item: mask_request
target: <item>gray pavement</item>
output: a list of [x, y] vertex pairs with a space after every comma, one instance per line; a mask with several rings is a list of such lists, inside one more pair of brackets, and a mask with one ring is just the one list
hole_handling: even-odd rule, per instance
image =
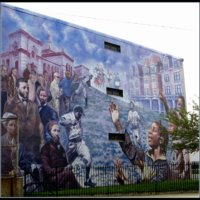
[[[94, 198], [92, 199], [97, 198], [97, 199], [100, 198], [130, 198], [151, 198], [149, 199], [154, 198], [199, 198], [200, 196], [198, 192], [191, 192], [185, 193], [182, 192], [178, 193], [170, 193], [160, 194], [162, 193], [158, 194], [146, 194], [142, 195], [144, 194], [136, 195], [137, 194], [130, 195], [132, 194], [126, 195], [120, 195], [122, 194], [116, 195], [118, 194], [114, 195], [110, 195], [106, 196], [108, 195], [91, 196], [78, 196], [78, 198]], [[77, 198], [75, 197], [68, 197], [71, 198]]]
[[172, 193], [174, 194], [170, 193], [165, 193], [167, 194], [162, 194], [150, 195], [152, 194], [146, 195], [128, 196], [128, 198], [199, 198], [199, 196], [200, 198], [199, 193]]

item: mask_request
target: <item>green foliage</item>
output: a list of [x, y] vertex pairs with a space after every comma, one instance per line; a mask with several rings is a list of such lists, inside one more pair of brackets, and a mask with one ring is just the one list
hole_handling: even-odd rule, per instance
[[91, 188], [72, 189], [64, 190], [59, 190], [56, 194], [56, 191], [46, 192], [36, 192], [29, 194], [25, 195], [28, 196], [38, 196], [42, 197], [47, 196], [45, 197], [60, 196], [66, 196], [64, 197], [71, 196], [106, 196], [110, 195], [110, 196], [114, 195], [121, 196], [119, 195], [130, 194], [133, 196], [139, 194], [161, 193], [169, 192], [194, 191], [198, 191], [199, 187], [199, 183], [198, 179], [194, 180], [181, 180], [173, 181], [169, 180], [169, 181], [145, 183], [136, 184], [118, 185], [107, 186]]
[[167, 115], [167, 120], [172, 123], [175, 124], [176, 127], [172, 135], [173, 141], [174, 141], [173, 144], [172, 148], [177, 149], [186, 149], [191, 153], [199, 149], [199, 105], [193, 101], [193, 110], [192, 112], [188, 112], [184, 109], [180, 110], [179, 112], [179, 116], [177, 116], [177, 112], [173, 111], [169, 111]]

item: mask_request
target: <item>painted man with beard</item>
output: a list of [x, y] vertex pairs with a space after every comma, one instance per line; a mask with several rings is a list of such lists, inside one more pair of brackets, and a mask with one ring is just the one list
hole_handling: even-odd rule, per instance
[[51, 138], [51, 137], [48, 133], [46, 129], [46, 127], [49, 121], [53, 120], [57, 121], [59, 120], [58, 115], [58, 113], [52, 108], [48, 105], [48, 98], [50, 94], [49, 93], [46, 89], [40, 88], [39, 88], [37, 92], [37, 97], [39, 101], [39, 105], [40, 104], [38, 108], [39, 108], [39, 112], [41, 120], [43, 125], [44, 131], [44, 138], [45, 142], [49, 141]]
[[81, 187], [76, 178], [72, 170], [72, 166], [68, 163], [65, 151], [61, 143], [60, 142], [60, 129], [59, 125], [57, 121], [50, 121], [47, 125], [47, 129], [50, 136], [51, 134], [51, 138], [41, 149], [41, 154], [42, 166], [44, 170], [44, 176], [46, 180], [46, 181], [52, 185], [56, 185], [56, 187], [61, 188], [68, 188], [66, 189], [73, 188], [79, 188]]
[[12, 112], [12, 113], [17, 115], [19, 123], [19, 142], [22, 143], [25, 147], [26, 151], [32, 154], [35, 159], [36, 162], [40, 162], [40, 149], [42, 142], [41, 134], [42, 132], [42, 126], [39, 114], [37, 107], [35, 103], [28, 99], [28, 96], [29, 90], [27, 81], [23, 78], [19, 78], [16, 83], [16, 89], [17, 93], [11, 101], [7, 101], [4, 108], [4, 113], [7, 112]]

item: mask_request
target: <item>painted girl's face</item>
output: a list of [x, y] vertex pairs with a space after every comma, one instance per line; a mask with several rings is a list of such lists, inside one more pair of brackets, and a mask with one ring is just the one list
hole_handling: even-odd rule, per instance
[[178, 98], [177, 101], [177, 109], [180, 110], [184, 107], [183, 102], [184, 101], [180, 98]]
[[60, 128], [59, 127], [57, 124], [54, 124], [51, 129], [51, 134], [54, 141], [57, 142], [59, 141]]
[[176, 125], [170, 122], [168, 122], [168, 129], [167, 129], [170, 134], [173, 134], [174, 130], [175, 132]]
[[148, 143], [151, 148], [157, 148], [155, 147], [159, 146], [160, 142], [160, 129], [158, 124], [156, 123], [152, 123], [152, 124], [149, 130], [148, 135]]
[[2, 73], [2, 77], [3, 76], [7, 75], [7, 68], [6, 67], [2, 67], [1, 73], [2, 71], [1, 75]]
[[11, 120], [9, 120], [7, 124], [7, 133], [14, 136], [15, 134], [16, 136], [17, 130], [17, 120], [13, 119]]
[[134, 108], [134, 105], [131, 101], [130, 106], [130, 107], [133, 111]]
[[17, 76], [17, 69], [13, 69], [12, 72], [13, 75], [16, 76]]

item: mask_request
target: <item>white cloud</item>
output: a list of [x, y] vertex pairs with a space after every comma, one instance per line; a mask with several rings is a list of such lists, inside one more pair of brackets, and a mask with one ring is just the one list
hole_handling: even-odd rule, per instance
[[124, 63], [120, 60], [118, 61], [117, 61], [115, 65], [116, 67], [124, 69]]
[[75, 30], [69, 26], [65, 26], [65, 28], [63, 28], [62, 32], [64, 36], [63, 41], [64, 42], [68, 40], [68, 37], [71, 32]]
[[24, 19], [21, 18], [17, 15], [16, 14], [14, 10], [9, 10], [8, 14], [17, 24], [17, 25], [26, 31], [30, 28], [27, 27], [27, 25], [24, 20]]
[[74, 44], [75, 49], [79, 52], [81, 51], [81, 48], [79, 44], [77, 43]]
[[97, 49], [97, 45], [89, 41], [89, 40], [85, 33], [81, 31], [80, 33], [81, 33], [84, 43], [84, 45], [86, 49], [88, 52], [89, 53], [91, 54], [95, 52], [94, 51]]

